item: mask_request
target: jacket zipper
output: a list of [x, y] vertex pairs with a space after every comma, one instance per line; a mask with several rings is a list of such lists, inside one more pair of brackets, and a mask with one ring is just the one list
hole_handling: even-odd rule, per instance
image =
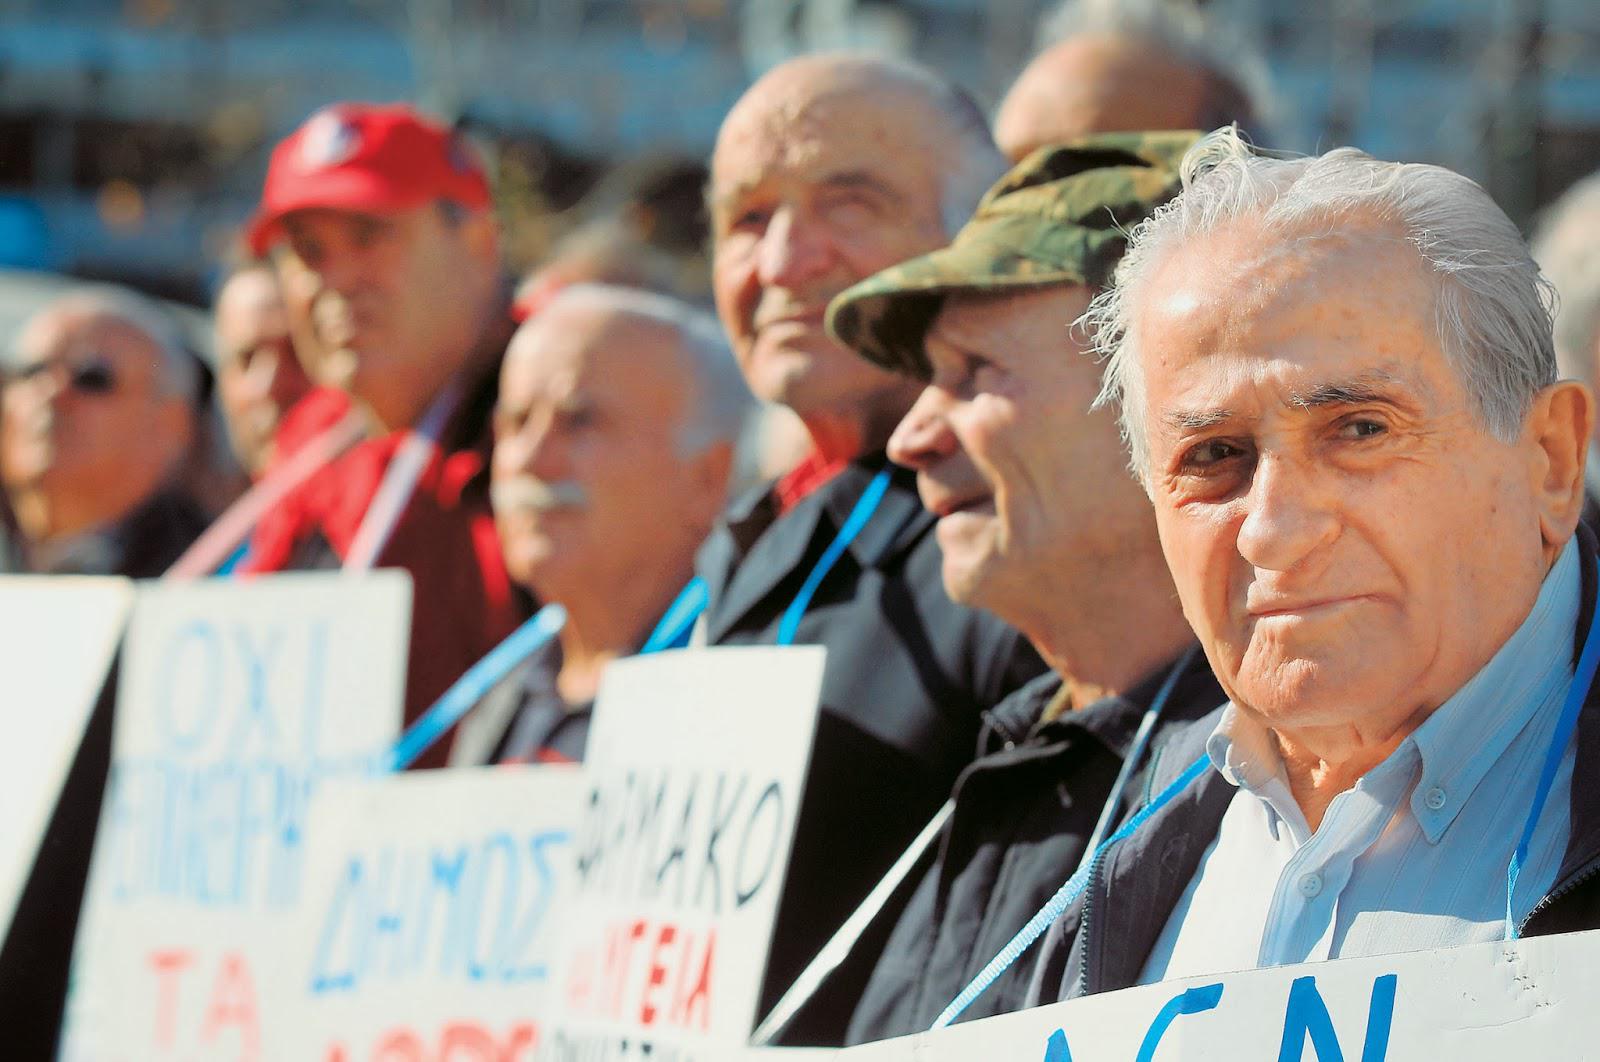
[[1518, 926], [1519, 937], [1534, 918], [1585, 882], [1600, 874], [1600, 860], [1594, 860], [1566, 880], [1545, 896], [1527, 915]]
[[1083, 944], [1078, 980], [1078, 997], [1089, 996], [1089, 970], [1092, 960], [1090, 930], [1090, 918], [1103, 855], [1097, 855], [1091, 863], [1088, 883], [1084, 891], [1083, 905], [1080, 915], [1077, 933]]

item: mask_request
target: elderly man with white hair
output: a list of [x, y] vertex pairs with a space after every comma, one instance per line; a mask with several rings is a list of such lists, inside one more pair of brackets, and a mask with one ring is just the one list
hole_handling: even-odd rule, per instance
[[202, 369], [163, 310], [133, 293], [113, 288], [93, 288], [69, 294], [40, 310], [20, 329], [6, 373], [0, 416], [0, 475], [22, 542], [27, 570], [43, 573], [114, 574], [143, 578], [159, 576], [204, 529], [208, 516], [175, 482], [198, 433], [196, 405]]
[[720, 330], [712, 317], [665, 295], [588, 283], [564, 289], [516, 332], [503, 362], [494, 421], [491, 496], [508, 574], [542, 602], [561, 604], [567, 617], [558, 637], [538, 649], [485, 694], [462, 723], [451, 752], [451, 764], [581, 761], [601, 670], [610, 660], [637, 652], [680, 588], [692, 577], [695, 552], [725, 502], [735, 443], [752, 402]]
[[1034, 980], [1044, 1001], [1190, 975], [1444, 947], [1600, 926], [1600, 706], [1591, 689], [1599, 649], [1595, 541], [1578, 523], [1594, 401], [1584, 385], [1558, 379], [1546, 286], [1515, 227], [1474, 182], [1438, 167], [1380, 162], [1349, 148], [1306, 159], [1263, 158], [1225, 130], [1198, 144], [1184, 163], [1184, 192], [1135, 231], [1114, 287], [1088, 313], [1107, 366], [1103, 400], [1118, 403], [1135, 470], [1149, 494], [1180, 601], [1230, 702], [1163, 747], [1144, 822], [1095, 860], [1079, 900], [1052, 928]]

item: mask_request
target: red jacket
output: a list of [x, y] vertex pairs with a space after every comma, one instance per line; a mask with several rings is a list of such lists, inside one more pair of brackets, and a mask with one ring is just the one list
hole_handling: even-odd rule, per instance
[[[492, 442], [489, 421], [495, 398], [496, 373], [491, 373], [467, 396], [442, 435], [440, 450], [426, 468], [374, 567], [406, 569], [413, 579], [413, 613], [405, 695], [405, 720], [408, 726], [474, 663], [512, 632], [529, 612], [526, 596], [512, 586], [505, 570], [488, 498], [487, 465]], [[309, 479], [258, 523], [239, 574], [339, 568], [389, 464], [406, 433], [399, 431], [358, 444]], [[280, 425], [279, 453], [286, 454], [340, 419], [349, 408], [349, 399], [337, 391], [318, 390], [299, 402]], [[444, 765], [452, 734], [419, 757], [418, 768]]]

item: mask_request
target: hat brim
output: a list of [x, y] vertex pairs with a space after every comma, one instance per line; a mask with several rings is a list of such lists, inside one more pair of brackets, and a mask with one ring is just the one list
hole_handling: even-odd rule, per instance
[[263, 204], [246, 225], [245, 237], [252, 254], [265, 256], [283, 236], [282, 221], [289, 214], [308, 209], [329, 209], [371, 214], [390, 213], [423, 205], [432, 197], [428, 192], [396, 188], [372, 170], [351, 168], [330, 170], [298, 181], [292, 193]]
[[950, 294], [1000, 293], [1046, 286], [1087, 283], [1082, 271], [1056, 258], [1035, 254], [1030, 241], [997, 239], [992, 224], [982, 240], [966, 239], [876, 274], [840, 294], [830, 305], [825, 322], [832, 336], [881, 368], [927, 381], [933, 375], [924, 345], [927, 332]]

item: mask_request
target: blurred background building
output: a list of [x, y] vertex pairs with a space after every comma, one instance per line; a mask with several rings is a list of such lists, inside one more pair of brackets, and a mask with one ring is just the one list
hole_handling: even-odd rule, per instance
[[[702, 242], [698, 206], [704, 159], [723, 113], [755, 75], [786, 56], [810, 48], [856, 44], [911, 55], [954, 76], [991, 106], [1035, 48], [1046, 0], [0, 0], [0, 264], [123, 280], [171, 298], [203, 300], [239, 221], [251, 210], [271, 144], [321, 104], [340, 98], [415, 100], [474, 131], [493, 157], [512, 237], [509, 257], [517, 268], [535, 265], [562, 234], [595, 219], [623, 215], [660, 248], [692, 258]], [[1600, 161], [1600, 0], [1211, 0], [1206, 6], [1234, 24], [1265, 53], [1277, 91], [1270, 138], [1299, 151], [1349, 142], [1384, 157], [1440, 162], [1478, 178], [1521, 221]]]

